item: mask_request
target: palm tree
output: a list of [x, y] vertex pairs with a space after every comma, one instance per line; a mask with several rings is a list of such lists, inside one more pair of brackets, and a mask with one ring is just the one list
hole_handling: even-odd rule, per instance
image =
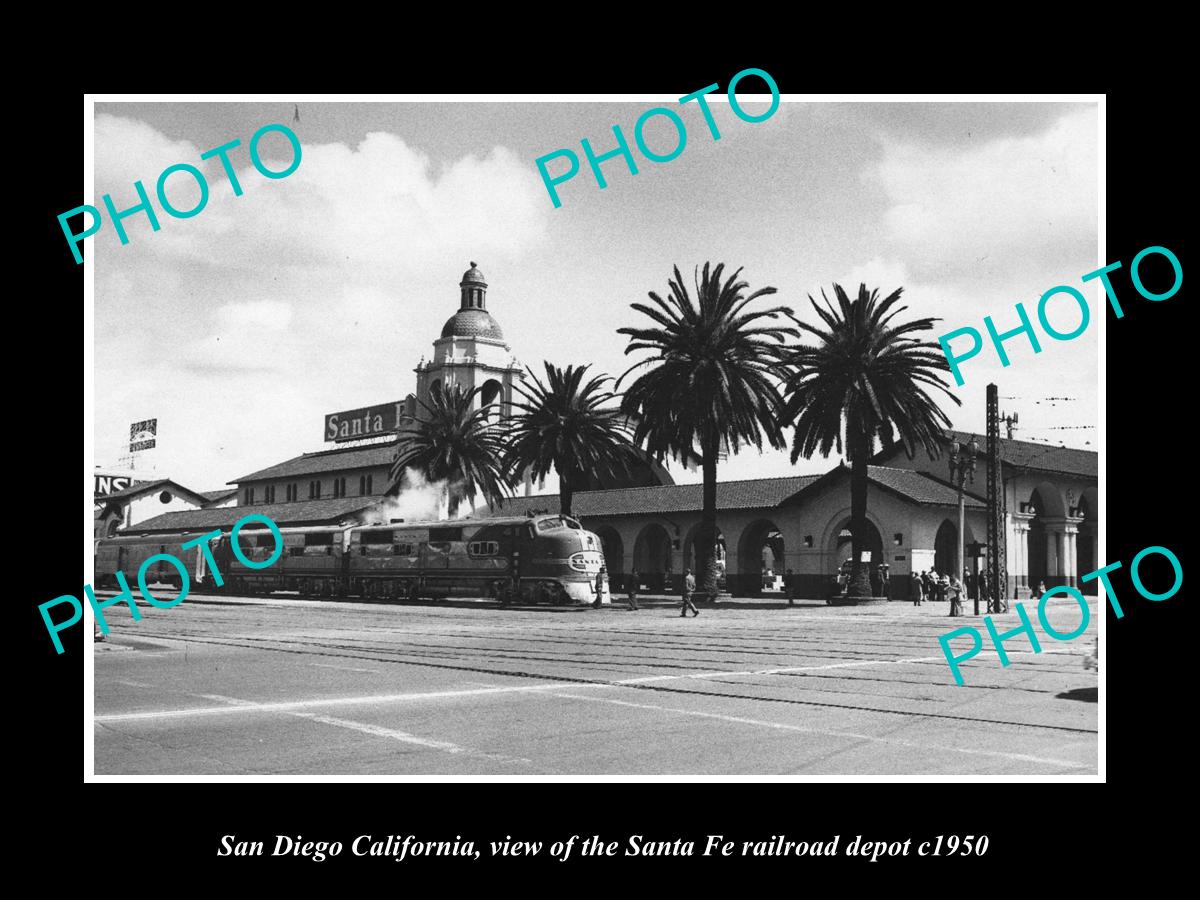
[[425, 414], [417, 416], [414, 429], [403, 436], [391, 468], [392, 483], [389, 492], [400, 487], [405, 469], [416, 469], [431, 482], [447, 482], [449, 517], [456, 517], [461, 500], [466, 499], [473, 505], [477, 494], [481, 492], [489, 507], [511, 490], [511, 482], [502, 463], [503, 441], [500, 429], [488, 423], [486, 406], [473, 410], [474, 400], [481, 388], [464, 391], [458, 384], [449, 389], [437, 382], [432, 389], [429, 402], [417, 401]]
[[615, 475], [626, 472], [637, 459], [637, 447], [631, 443], [623, 417], [617, 409], [604, 406], [617, 396], [604, 388], [611, 378], [605, 374], [583, 382], [590, 365], [561, 369], [546, 361], [546, 384], [539, 380], [531, 369], [527, 369], [532, 383], [528, 388], [515, 385], [523, 401], [513, 400], [514, 413], [506, 437], [505, 463], [513, 476], [529, 467], [534, 478], [543, 478], [552, 470], [557, 473], [560, 483], [560, 512], [571, 516], [574, 491], [587, 484], [589, 475]]
[[940, 437], [951, 422], [924, 388], [934, 386], [961, 405], [937, 372], [950, 372], [948, 363], [938, 344], [919, 340], [915, 334], [931, 329], [937, 318], [923, 318], [896, 325], [891, 321], [908, 307], [892, 308], [901, 300], [901, 287], [880, 302], [877, 289], [869, 293], [864, 283], [852, 301], [841, 286], [835, 283], [836, 309], [822, 291], [826, 309], [809, 296], [824, 329], [792, 318], [800, 330], [817, 338], [817, 344], [796, 346], [789, 354], [783, 422], [794, 425], [791, 462], [819, 451], [826, 458], [835, 446], [850, 462], [852, 569], [847, 598], [870, 598], [869, 565], [860, 561], [860, 551], [866, 542], [868, 462], [878, 438], [886, 447], [899, 440], [911, 460], [918, 445], [935, 458], [941, 455]]
[[698, 590], [714, 595], [717, 588], [717, 561], [715, 557], [717, 460], [723, 444], [736, 452], [741, 444], [752, 444], [761, 450], [764, 438], [775, 449], [787, 446], [779, 424], [782, 401], [773, 377], [773, 368], [778, 364], [785, 335], [796, 335], [795, 330], [775, 322], [776, 314], [791, 312], [782, 306], [754, 312], [743, 312], [752, 301], [777, 291], [769, 286], [744, 296], [747, 283], [737, 281], [741, 268], [722, 284], [723, 263], [711, 271], [708, 262], [696, 277], [697, 301], [694, 305], [676, 265], [667, 300], [650, 291], [654, 307], [636, 302], [630, 306], [653, 320], [659, 327], [617, 329], [630, 337], [625, 353], [647, 349], [654, 354], [628, 369], [621, 380], [641, 366], [654, 365], [635, 380], [622, 400], [621, 410], [636, 417], [634, 437], [660, 462], [668, 455], [700, 459], [703, 470], [703, 511], [696, 544]]

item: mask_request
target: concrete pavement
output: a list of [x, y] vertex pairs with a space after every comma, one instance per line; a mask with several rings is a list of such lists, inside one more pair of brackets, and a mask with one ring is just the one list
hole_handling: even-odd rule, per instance
[[[1096, 674], [1081, 665], [1096, 636], [1096, 606], [1087, 634], [1066, 644], [1041, 637], [1044, 650], [1035, 656], [1023, 636], [1008, 643], [1012, 665], [1002, 669], [991, 646], [964, 667], [966, 686], [956, 686], [936, 639], [947, 630], [983, 620], [948, 618], [944, 609], [896, 602], [859, 608], [767, 600], [702, 605], [700, 617], [679, 618], [677, 600], [640, 599], [643, 609], [502, 608], [487, 601], [398, 605], [304, 601], [280, 596], [272, 599], [192, 598], [170, 611], [143, 607], [144, 620], [133, 623], [124, 607], [109, 607], [110, 639], [95, 645], [95, 754], [97, 774], [554, 775], [843, 775], [1094, 774], [1098, 763]], [[1051, 619], [1065, 633], [1078, 621], [1078, 610], [1067, 609]], [[1020, 623], [1012, 613], [997, 620], [1009, 629]]]

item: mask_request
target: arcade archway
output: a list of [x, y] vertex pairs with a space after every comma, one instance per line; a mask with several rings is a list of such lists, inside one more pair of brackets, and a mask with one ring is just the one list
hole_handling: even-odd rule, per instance
[[729, 577], [731, 593], [747, 596], [759, 596], [765, 593], [778, 595], [782, 590], [780, 578], [785, 575], [784, 541], [781, 531], [772, 521], [764, 519], [752, 523], [743, 531], [738, 548], [738, 575]]
[[1061, 563], [1057, 558], [1057, 544], [1051, 544], [1055, 539], [1055, 534], [1047, 525], [1048, 520], [1054, 519], [1061, 523], [1066, 513], [1065, 505], [1058, 489], [1047, 483], [1042, 483], [1033, 490], [1024, 510], [1034, 516], [1029, 523], [1027, 581], [1030, 588], [1035, 590], [1039, 582], [1045, 581], [1047, 588], [1063, 582], [1057, 577], [1061, 571]]
[[672, 573], [672, 553], [671, 538], [667, 531], [661, 524], [653, 522], [643, 528], [635, 540], [634, 553], [634, 568], [638, 571], [640, 583], [651, 592], [661, 591], [670, 580]]
[[[832, 531], [827, 549], [833, 560], [834, 571], [828, 573], [830, 577], [834, 576], [844, 560], [850, 559], [852, 550], [852, 535], [849, 527], [850, 517], [845, 517]], [[868, 518], [865, 523], [864, 538], [860, 546], [864, 553], [863, 560], [874, 566], [884, 561], [882, 536], [874, 523]]]
[[608, 575], [611, 580], [624, 573], [624, 551], [623, 542], [618, 532], [610, 526], [598, 526], [591, 529], [601, 539]]
[[[716, 533], [715, 549], [718, 573], [718, 590], [728, 590], [727, 563], [727, 550], [724, 536], [718, 525]], [[701, 582], [702, 576], [698, 569], [694, 545], [701, 525], [698, 523], [689, 530], [683, 545], [684, 569], [691, 569], [696, 578], [698, 586]]]
[[1079, 524], [1076, 539], [1076, 568], [1078, 587], [1084, 594], [1096, 595], [1098, 578], [1085, 583], [1081, 581], [1081, 576], [1096, 570], [1099, 566], [1098, 557], [1098, 500], [1095, 488], [1089, 488], [1084, 491], [1075, 514], [1082, 520]]

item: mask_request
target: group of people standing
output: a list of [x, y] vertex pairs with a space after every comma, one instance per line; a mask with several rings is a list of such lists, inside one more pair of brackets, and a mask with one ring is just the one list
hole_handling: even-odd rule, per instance
[[950, 602], [950, 616], [962, 615], [962, 599], [982, 600], [988, 613], [1007, 611], [1007, 604], [995, 594], [990, 574], [986, 571], [976, 574], [964, 569], [961, 579], [956, 575], [939, 574], [936, 570], [930, 569], [912, 577], [911, 596], [913, 604], [918, 606], [927, 600], [935, 602]]
[[914, 605], [918, 606], [927, 601], [940, 603], [950, 600], [950, 616], [962, 615], [961, 597], [965, 591], [964, 583], [956, 576], [952, 577], [944, 573], [940, 574], [935, 570], [928, 570], [914, 576], [911, 580], [911, 598]]

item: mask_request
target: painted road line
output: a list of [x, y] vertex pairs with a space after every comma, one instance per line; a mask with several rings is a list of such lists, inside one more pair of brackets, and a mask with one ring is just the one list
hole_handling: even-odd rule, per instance
[[381, 670], [361, 668], [329, 664], [310, 663], [309, 666], [354, 672], [365, 673], [381, 674]]
[[485, 688], [333, 698], [316, 698], [296, 701], [258, 702], [243, 701], [238, 706], [203, 707], [95, 716], [97, 722], [117, 722], [214, 715], [226, 715], [239, 712], [288, 712], [318, 707], [331, 707], [440, 700], [491, 695], [534, 693], [566, 689], [627, 687], [672, 681], [786, 674], [833, 669], [882, 665], [898, 665], [940, 661], [943, 656], [891, 660], [871, 660], [821, 665], [647, 676], [611, 681], [553, 681], [531, 685], [516, 685]]
[[735, 724], [745, 724], [792, 732], [881, 743], [920, 750], [944, 751], [1001, 758], [1013, 761], [1030, 762], [1072, 768], [1095, 769], [1093, 764], [1045, 758], [1024, 754], [941, 746], [857, 733], [825, 730], [750, 718], [650, 704], [638, 703], [610, 698], [578, 695], [558, 692], [551, 695], [558, 698], [605, 703], [619, 706], [719, 720]]
[[[450, 742], [424, 738], [405, 732], [367, 723], [363, 723], [314, 713], [291, 711], [286, 714], [291, 716], [332, 726], [356, 731], [374, 736], [411, 744], [431, 749], [507, 763], [533, 764], [529, 759], [489, 753], [461, 746]], [[251, 701], [215, 694], [193, 694], [192, 696], [224, 703], [231, 708], [255, 708], [260, 705]]]

